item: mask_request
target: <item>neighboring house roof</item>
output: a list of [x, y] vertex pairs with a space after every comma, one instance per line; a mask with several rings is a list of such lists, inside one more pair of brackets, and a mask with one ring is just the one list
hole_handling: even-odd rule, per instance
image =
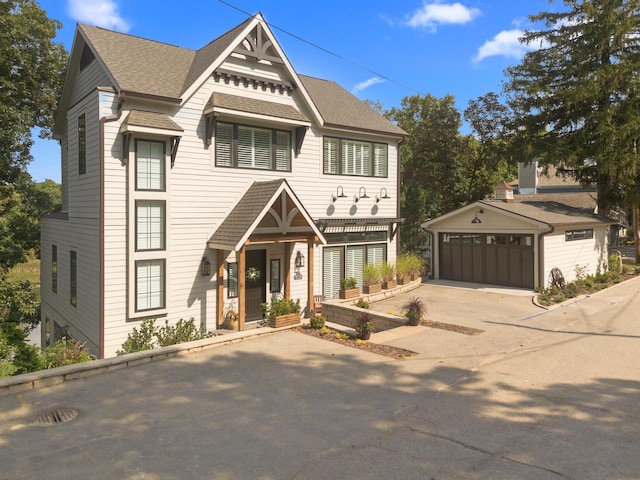
[[529, 194], [527, 195], [514, 195], [514, 200], [517, 202], [554, 202], [566, 205], [586, 212], [593, 213], [596, 211], [597, 203], [597, 192], [588, 192], [583, 192], [546, 193]]
[[272, 206], [277, 197], [284, 191], [294, 203], [299, 212], [306, 218], [309, 227], [322, 243], [326, 243], [323, 235], [318, 229], [312, 219], [291, 189], [286, 179], [277, 179], [272, 181], [254, 182], [223, 221], [210, 239], [208, 243], [211, 248], [226, 248], [230, 250], [239, 250]]
[[524, 218], [544, 223], [552, 227], [560, 226], [583, 225], [606, 225], [614, 223], [611, 220], [558, 202], [550, 201], [528, 201], [514, 202], [492, 201], [480, 201], [476, 203], [514, 214]]
[[185, 130], [172, 120], [168, 115], [159, 113], [136, 110], [131, 110], [123, 122], [122, 127], [131, 126], [162, 129], [165, 130], [171, 130], [181, 132]]
[[407, 133], [351, 94], [335, 82], [307, 76], [299, 75], [300, 79], [317, 107], [327, 126], [353, 128], [404, 136]]
[[204, 110], [205, 114], [212, 112], [216, 109], [225, 109], [268, 116], [272, 117], [289, 119], [304, 122], [309, 122], [309, 119], [295, 108], [290, 105], [238, 96], [218, 92], [214, 92], [207, 103]]

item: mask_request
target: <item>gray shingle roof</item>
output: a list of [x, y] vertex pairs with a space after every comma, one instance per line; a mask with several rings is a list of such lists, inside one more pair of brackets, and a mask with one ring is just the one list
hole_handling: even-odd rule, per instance
[[383, 132], [395, 135], [408, 135], [404, 131], [347, 91], [335, 82], [307, 76], [299, 75], [300, 79], [326, 123], [330, 126], [353, 128], [370, 131]]
[[216, 107], [232, 110], [269, 116], [279, 118], [284, 118], [298, 121], [309, 122], [309, 119], [292, 106], [278, 103], [227, 94], [218, 92], [214, 92], [205, 107], [204, 112], [209, 113]]
[[142, 127], [155, 128], [178, 131], [182, 132], [184, 129], [174, 122], [170, 117], [165, 114], [136, 110], [131, 110], [123, 122], [123, 126], [126, 125]]
[[496, 200], [494, 201], [480, 201], [479, 203], [521, 216], [536, 221], [542, 222], [552, 226], [591, 225], [602, 225], [615, 223], [608, 219], [561, 203], [550, 201], [530, 201], [512, 202], [510, 203]]

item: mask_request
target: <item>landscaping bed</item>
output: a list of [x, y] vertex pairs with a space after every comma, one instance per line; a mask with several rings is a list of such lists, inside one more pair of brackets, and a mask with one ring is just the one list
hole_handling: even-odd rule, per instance
[[297, 328], [296, 331], [306, 335], [362, 350], [395, 359], [404, 359], [411, 356], [416, 355], [416, 352], [387, 345], [378, 344], [367, 341], [358, 340], [331, 328], [315, 329], [305, 325]]

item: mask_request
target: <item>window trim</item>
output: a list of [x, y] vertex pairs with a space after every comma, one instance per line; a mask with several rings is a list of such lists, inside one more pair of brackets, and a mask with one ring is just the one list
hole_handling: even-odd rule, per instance
[[[166, 192], [167, 179], [166, 150], [166, 140], [153, 140], [145, 138], [135, 138], [135, 162], [133, 174], [134, 174], [134, 190], [140, 192]], [[138, 183], [139, 149], [139, 144], [143, 142], [153, 144], [153, 143], [162, 145], [162, 158], [160, 163], [162, 169], [161, 176], [162, 174], [161, 188], [141, 188]]]
[[77, 120], [78, 124], [78, 175], [82, 175], [86, 173], [86, 117], [84, 113], [79, 116]]
[[69, 282], [70, 290], [70, 303], [72, 306], [77, 307], [77, 252], [73, 250], [70, 250], [70, 284]]
[[[293, 154], [293, 136], [291, 130], [282, 129], [224, 121], [216, 121], [214, 136], [215, 141], [214, 156], [214, 165], [218, 168], [224, 168], [270, 172], [283, 172], [288, 173], [292, 172]], [[265, 168], [253, 167], [239, 166], [239, 136], [238, 131], [239, 127], [269, 131], [270, 133], [270, 168], [266, 169]], [[230, 165], [219, 163], [218, 146], [219, 148], [218, 135], [218, 130], [221, 125], [228, 125], [232, 127], [231, 142], [231, 160]], [[288, 145], [286, 150], [288, 154], [288, 162], [287, 169], [278, 169], [277, 152], [278, 154], [278, 133], [283, 133], [287, 135], [288, 139]]]
[[[151, 199], [136, 199], [134, 208], [135, 236], [135, 252], [166, 251], [166, 246], [167, 227], [166, 200]], [[162, 210], [161, 241], [161, 247], [155, 248], [140, 248], [139, 241], [139, 233], [138, 228], [139, 224], [138, 209], [140, 203], [157, 204], [162, 204]]]
[[[137, 313], [157, 311], [166, 309], [166, 297], [167, 299], [166, 290], [167, 279], [166, 270], [166, 259], [157, 259], [139, 259], [134, 262], [134, 281], [135, 285], [134, 298], [134, 311]], [[161, 289], [162, 287], [162, 297], [161, 306], [153, 306], [155, 307], [141, 309], [138, 305], [139, 282], [138, 271], [138, 265], [141, 263], [151, 263], [154, 262], [158, 262], [161, 264], [162, 272]]]
[[[329, 136], [323, 136], [322, 159], [323, 175], [334, 175], [355, 177], [376, 178], [389, 178], [389, 143], [370, 141], [348, 138]], [[370, 173], [367, 175], [355, 173], [345, 173], [345, 167], [343, 157], [343, 142], [350, 142], [370, 145], [370, 162], [369, 169]], [[326, 150], [327, 141], [337, 141], [336, 156], [336, 166], [337, 172], [332, 172], [326, 169], [327, 162], [326, 160], [327, 148]], [[376, 175], [376, 158], [377, 146], [383, 146], [386, 154], [384, 161], [384, 175]]]

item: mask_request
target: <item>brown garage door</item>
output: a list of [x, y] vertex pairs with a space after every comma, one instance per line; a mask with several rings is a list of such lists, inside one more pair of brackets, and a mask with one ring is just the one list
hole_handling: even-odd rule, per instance
[[534, 267], [533, 236], [517, 234], [491, 234], [441, 233], [439, 237], [440, 257], [440, 278], [459, 281], [492, 284], [523, 288], [534, 288]]

